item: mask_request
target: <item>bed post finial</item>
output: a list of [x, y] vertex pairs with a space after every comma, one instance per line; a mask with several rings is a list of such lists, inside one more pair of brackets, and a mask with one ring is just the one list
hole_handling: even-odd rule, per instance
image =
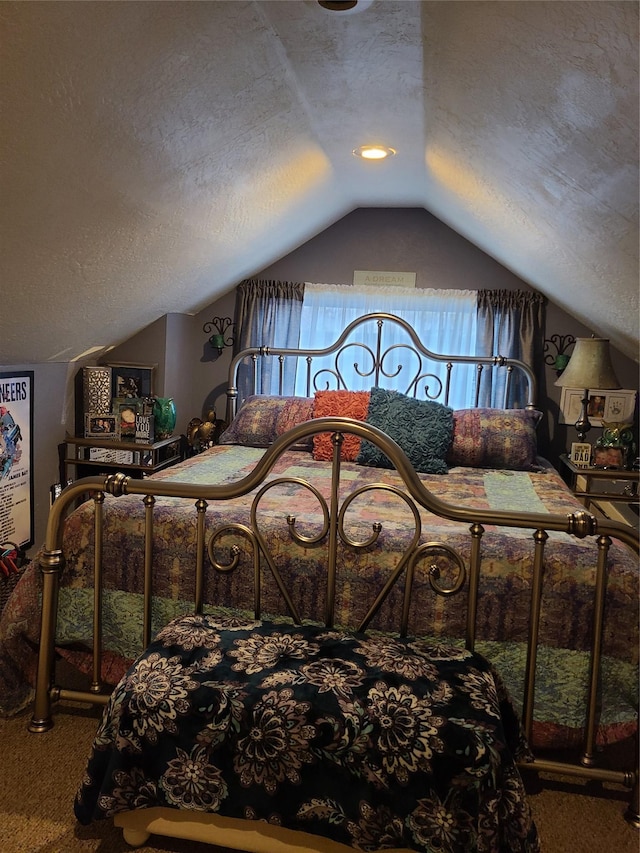
[[597, 519], [589, 513], [584, 511], [578, 511], [567, 516], [568, 527], [567, 525], [567, 532], [581, 538], [591, 535], [596, 535], [598, 528]]

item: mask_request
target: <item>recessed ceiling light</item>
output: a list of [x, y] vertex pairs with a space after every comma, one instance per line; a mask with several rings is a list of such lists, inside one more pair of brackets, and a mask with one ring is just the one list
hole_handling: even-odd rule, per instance
[[330, 11], [347, 11], [354, 8], [357, 4], [357, 0], [318, 0], [318, 2], [321, 7]]
[[389, 147], [377, 145], [365, 145], [354, 149], [352, 153], [356, 156], [366, 159], [373, 160], [380, 160], [396, 154], [396, 150]]
[[325, 10], [332, 12], [343, 13], [353, 13], [363, 11], [370, 6], [373, 0], [318, 0], [318, 4]]

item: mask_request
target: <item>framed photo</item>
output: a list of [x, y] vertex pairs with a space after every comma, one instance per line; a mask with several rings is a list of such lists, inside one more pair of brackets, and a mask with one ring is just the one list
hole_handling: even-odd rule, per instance
[[121, 439], [135, 438], [136, 430], [136, 416], [143, 411], [143, 400], [136, 398], [114, 398], [112, 402], [111, 412], [118, 416], [119, 426], [119, 434]]
[[115, 414], [110, 414], [90, 412], [85, 415], [85, 437], [91, 437], [105, 439], [118, 439], [120, 434], [119, 431], [119, 416]]
[[11, 542], [21, 547], [28, 548], [34, 543], [33, 435], [33, 409], [34, 371], [0, 372], [0, 542]]
[[594, 448], [593, 463], [594, 467], [606, 469], [621, 469], [625, 468], [626, 456], [625, 448], [612, 446], [597, 446]]
[[575, 442], [571, 444], [570, 459], [576, 467], [586, 468], [591, 465], [592, 448], [591, 443]]
[[636, 399], [636, 392], [632, 390], [605, 391], [606, 397], [603, 421], [609, 423], [624, 423], [633, 421]]
[[155, 365], [117, 364], [110, 364], [112, 381], [111, 392], [112, 398], [121, 398], [125, 399], [150, 397], [153, 393], [153, 381]]
[[[621, 389], [619, 390], [589, 390], [588, 417], [593, 426], [602, 426], [603, 422], [625, 423], [633, 421], [636, 396], [636, 391], [632, 390]], [[573, 424], [580, 418], [584, 389], [562, 388], [560, 404], [560, 423]]]
[[68, 479], [64, 485], [60, 483], [53, 484], [50, 488], [50, 504], [52, 505], [55, 500], [60, 496], [62, 492], [64, 487], [71, 485], [74, 481], [72, 479]]

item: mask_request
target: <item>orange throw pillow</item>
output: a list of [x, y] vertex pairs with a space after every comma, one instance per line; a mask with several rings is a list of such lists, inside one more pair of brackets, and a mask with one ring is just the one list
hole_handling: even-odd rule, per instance
[[[369, 391], [328, 390], [330, 391], [316, 391], [315, 396], [313, 414], [314, 418], [339, 416], [351, 418], [362, 421], [366, 421], [370, 395]], [[330, 461], [334, 452], [330, 433], [321, 433], [313, 436], [313, 458], [318, 461]], [[344, 461], [355, 461], [360, 449], [361, 438], [352, 434], [344, 435], [340, 458]]]

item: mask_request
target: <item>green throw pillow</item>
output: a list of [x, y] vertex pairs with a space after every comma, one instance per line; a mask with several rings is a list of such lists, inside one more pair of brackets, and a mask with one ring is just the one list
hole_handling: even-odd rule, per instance
[[[416, 471], [423, 473], [444, 474], [448, 472], [446, 458], [453, 436], [453, 409], [433, 401], [419, 400], [396, 391], [372, 388], [366, 421], [382, 430], [397, 442], [406, 454]], [[391, 462], [377, 446], [367, 441], [363, 441], [356, 461], [360, 464], [391, 469]]]

